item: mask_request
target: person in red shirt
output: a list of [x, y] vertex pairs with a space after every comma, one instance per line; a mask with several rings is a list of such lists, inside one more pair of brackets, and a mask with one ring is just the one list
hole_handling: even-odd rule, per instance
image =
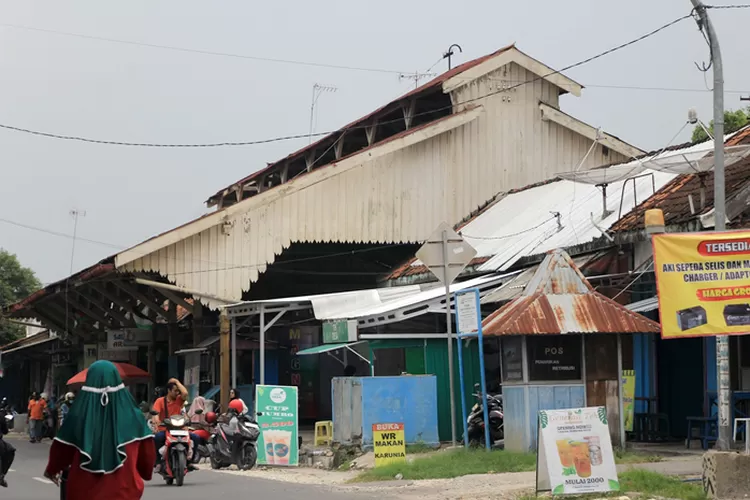
[[96, 361], [88, 370], [86, 381], [52, 444], [48, 464], [43, 475], [59, 485], [62, 472], [68, 471], [68, 478], [63, 484], [66, 500], [136, 500], [142, 498], [145, 481], [151, 480], [155, 461], [155, 454], [152, 434], [143, 415], [123, 383], [116, 367], [110, 361]]
[[[161, 423], [166, 418], [176, 415], [182, 415], [185, 405], [185, 403], [189, 396], [186, 388], [176, 379], [173, 378], [168, 381], [166, 388], [166, 395], [157, 399], [154, 403], [153, 410], [159, 413], [152, 418], [153, 427], [158, 430], [154, 437], [154, 443], [157, 456], [157, 460], [161, 461], [161, 455], [159, 452], [166, 442], [166, 433]], [[193, 443], [195, 447], [202, 442], [201, 438], [194, 433], [190, 433], [190, 437]], [[195, 469], [194, 464], [188, 464], [188, 468], [191, 470]]]
[[47, 405], [45, 399], [40, 397], [37, 393], [34, 393], [32, 398], [29, 402], [28, 409], [28, 413], [30, 432], [30, 443], [39, 443], [42, 439], [42, 425], [45, 418], [45, 412]]

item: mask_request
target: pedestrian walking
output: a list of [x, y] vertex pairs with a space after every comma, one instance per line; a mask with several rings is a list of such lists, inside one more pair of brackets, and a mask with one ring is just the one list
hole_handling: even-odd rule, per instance
[[42, 432], [43, 422], [45, 418], [45, 412], [47, 405], [46, 401], [39, 395], [35, 392], [33, 394], [28, 406], [28, 419], [30, 430], [30, 443], [40, 443], [43, 437]]
[[44, 475], [59, 486], [62, 472], [68, 470], [64, 493], [66, 500], [136, 500], [142, 498], [144, 483], [152, 478], [155, 461], [155, 451], [152, 434], [135, 401], [125, 387], [115, 365], [108, 361], [97, 361], [89, 367], [85, 384], [81, 389], [51, 447], [48, 464]]

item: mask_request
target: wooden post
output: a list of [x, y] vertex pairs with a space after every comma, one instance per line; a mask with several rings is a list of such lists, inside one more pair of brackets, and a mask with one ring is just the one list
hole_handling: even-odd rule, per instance
[[180, 342], [179, 327], [177, 321], [177, 317], [176, 304], [170, 301], [168, 304], [168, 312], [169, 322], [167, 326], [168, 330], [168, 351], [169, 349], [168, 374], [169, 378], [176, 377], [174, 378], [183, 379], [178, 372], [178, 366], [177, 356], [174, 352], [180, 349]]
[[150, 375], [148, 385], [148, 394], [147, 401], [151, 401], [154, 396], [156, 369], [156, 364], [155, 337], [157, 333], [155, 325], [151, 332], [152, 334], [148, 347], [148, 371]]
[[193, 309], [193, 330], [192, 341], [193, 347], [198, 347], [201, 341], [201, 330], [203, 326], [202, 304], [197, 300], [195, 299]]
[[225, 412], [229, 403], [230, 379], [230, 360], [231, 356], [230, 337], [230, 321], [226, 309], [222, 309], [219, 319], [220, 327], [220, 375], [221, 407]]

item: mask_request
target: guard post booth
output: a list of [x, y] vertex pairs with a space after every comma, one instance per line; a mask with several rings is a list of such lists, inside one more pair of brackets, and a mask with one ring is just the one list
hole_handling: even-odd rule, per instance
[[621, 381], [623, 370], [632, 370], [632, 333], [659, 333], [660, 325], [628, 309], [594, 290], [566, 252], [558, 249], [549, 252], [520, 296], [503, 305], [483, 321], [483, 337], [499, 336], [501, 343], [501, 375], [503, 388], [505, 420], [505, 449], [526, 452], [537, 448], [537, 416], [539, 411], [600, 406], [606, 406], [613, 446], [624, 446], [625, 430]]

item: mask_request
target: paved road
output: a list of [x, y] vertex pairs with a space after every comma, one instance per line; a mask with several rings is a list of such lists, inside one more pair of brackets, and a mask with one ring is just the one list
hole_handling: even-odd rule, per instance
[[[276, 500], [343, 500], [347, 499], [370, 500], [386, 500], [383, 494], [354, 494], [350, 492], [337, 492], [325, 487], [279, 482], [205, 470], [201, 470], [188, 475], [183, 487], [167, 486], [160, 477], [147, 484], [143, 500], [176, 500], [212, 498], [217, 496], [231, 498], [272, 498]], [[0, 489], [0, 498], [11, 498], [15, 500], [47, 500], [59, 498], [59, 490], [50, 482], [42, 477], [49, 449], [49, 441], [33, 445], [15, 436], [9, 439], [17, 449], [16, 459], [8, 476], [9, 490]]]

